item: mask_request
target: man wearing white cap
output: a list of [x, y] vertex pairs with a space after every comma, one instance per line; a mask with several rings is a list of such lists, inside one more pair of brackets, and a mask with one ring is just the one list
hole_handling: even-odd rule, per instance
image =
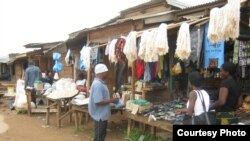
[[94, 120], [94, 141], [104, 141], [106, 136], [106, 132], [108, 121], [111, 115], [111, 112], [110, 103], [115, 103], [118, 99], [116, 98], [110, 99], [109, 91], [107, 86], [104, 81], [106, 79], [108, 70], [107, 66], [103, 64], [97, 64], [95, 67], [95, 74], [96, 76], [91, 86], [90, 91], [90, 98], [88, 106], [89, 111], [90, 115]]

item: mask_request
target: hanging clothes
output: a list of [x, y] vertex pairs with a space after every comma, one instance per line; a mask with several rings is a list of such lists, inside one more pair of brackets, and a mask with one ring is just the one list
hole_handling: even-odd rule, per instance
[[189, 59], [190, 60], [194, 63], [196, 64], [196, 68], [200, 68], [199, 63], [200, 65], [199, 61], [200, 63], [200, 58], [202, 47], [202, 43], [204, 36], [203, 37], [204, 33], [204, 26], [200, 27], [195, 27], [190, 30], [191, 46], [191, 53]]
[[243, 66], [250, 65], [250, 42], [248, 41], [239, 41], [238, 45], [239, 51], [239, 66]]
[[150, 62], [149, 64], [150, 68], [151, 78], [151, 80], [156, 78], [158, 72], [157, 71], [157, 62]]
[[177, 47], [175, 53], [177, 57], [181, 60], [188, 59], [190, 55], [191, 51], [191, 44], [190, 37], [189, 24], [187, 23], [183, 23], [180, 28], [178, 34], [176, 46], [177, 44]]
[[146, 54], [147, 42], [149, 34], [149, 31], [147, 30], [143, 32], [141, 36], [141, 41], [139, 45], [138, 57], [143, 60], [146, 60]]
[[154, 29], [150, 31], [148, 37], [147, 35], [146, 44], [145, 57], [144, 61], [147, 62], [157, 62], [159, 59], [158, 55], [155, 48], [155, 44], [154, 42], [156, 38], [157, 33], [158, 32]]
[[118, 39], [113, 39], [110, 44], [109, 49], [109, 61], [112, 63], [117, 63], [117, 59], [115, 55], [115, 47], [117, 40]]
[[105, 49], [105, 55], [109, 55], [109, 51], [110, 41], [108, 41], [108, 42]]
[[168, 44], [167, 29], [167, 24], [163, 23], [158, 27], [156, 34], [156, 37], [154, 43], [155, 52], [159, 55], [159, 56], [164, 55], [167, 53], [168, 53], [169, 48]]
[[137, 55], [136, 40], [137, 32], [135, 31], [131, 31], [128, 35], [126, 39], [126, 42], [124, 47], [123, 52], [125, 55], [128, 61], [129, 66], [132, 66], [132, 63], [137, 59]]
[[237, 39], [234, 44], [234, 48], [233, 57], [233, 62], [234, 64], [238, 64], [239, 58], [239, 42]]
[[144, 77], [143, 81], [144, 79], [144, 82], [149, 82], [151, 79], [151, 73], [149, 63], [145, 63]]
[[163, 74], [164, 64], [164, 56], [160, 56], [159, 63], [159, 67], [158, 76], [161, 80], [163, 78]]
[[99, 63], [99, 48], [91, 48], [90, 54], [91, 64], [90, 65], [94, 66]]
[[143, 60], [139, 59], [137, 59], [134, 64], [135, 66], [135, 75], [136, 79], [141, 79], [142, 78], [144, 74], [145, 64]]
[[116, 43], [115, 46], [115, 55], [118, 61], [124, 61], [125, 59], [125, 54], [123, 52], [124, 47], [126, 42], [125, 37], [120, 37], [122, 38], [118, 38]]
[[91, 52], [91, 48], [87, 46], [84, 46], [80, 52], [81, 56], [80, 57], [80, 70], [85, 70], [85, 71], [89, 70], [91, 63], [91, 55], [90, 57]]
[[207, 36], [208, 32], [208, 22], [205, 26], [204, 43], [204, 68], [209, 68], [210, 66], [214, 66], [218, 68], [222, 67], [221, 66], [224, 62], [224, 41], [222, 41], [218, 43], [211, 43], [208, 38]]
[[115, 65], [115, 92], [116, 92], [122, 87], [120, 86], [124, 84], [123, 76], [124, 72], [123, 74], [125, 67], [126, 69], [126, 62], [123, 60], [118, 61]]
[[70, 54], [71, 52], [69, 48], [65, 57], [65, 62], [68, 67], [70, 64]]

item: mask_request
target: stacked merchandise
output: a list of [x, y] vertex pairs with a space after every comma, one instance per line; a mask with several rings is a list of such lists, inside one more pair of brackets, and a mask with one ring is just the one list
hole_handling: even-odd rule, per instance
[[185, 104], [181, 102], [175, 101], [171, 101], [166, 103], [160, 104], [155, 104], [151, 110], [151, 111], [146, 112], [145, 111], [144, 116], [152, 115], [158, 120], [166, 121], [174, 123], [178, 123], [183, 121], [184, 115], [183, 113], [175, 112], [177, 109], [181, 109], [185, 107]]
[[[146, 117], [149, 117], [149, 121], [151, 119], [155, 120], [166, 121], [177, 124], [182, 122], [184, 117], [184, 113], [176, 112], [174, 112], [178, 109], [181, 109], [185, 107], [185, 104], [183, 102], [173, 101], [169, 101], [171, 102], [163, 103], [158, 103], [151, 106], [149, 107], [151, 108], [145, 108], [145, 109], [140, 111], [139, 114], [140, 114]], [[128, 101], [129, 104], [132, 101]]]
[[69, 98], [75, 96], [78, 92], [77, 88], [76, 90], [76, 84], [72, 81], [74, 80], [70, 79], [62, 78], [52, 85], [52, 87], [47, 89], [44, 94], [45, 95], [49, 98], [52, 99], [56, 99]]

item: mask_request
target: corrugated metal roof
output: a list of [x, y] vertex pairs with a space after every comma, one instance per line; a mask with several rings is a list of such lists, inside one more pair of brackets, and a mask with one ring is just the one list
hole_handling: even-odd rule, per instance
[[158, 16], [164, 15], [167, 14], [172, 13], [177, 10], [169, 10], [171, 11], [166, 11], [158, 13], [150, 14], [139, 15], [127, 18], [121, 20], [135, 20], [147, 18]]
[[24, 45], [24, 47], [29, 48], [41, 48], [45, 45], [49, 45], [58, 44], [62, 42], [63, 41], [56, 41], [58, 42], [54, 42], [40, 43], [31, 43]]
[[166, 0], [168, 4], [174, 6], [178, 8], [182, 8], [181, 9], [191, 6], [189, 4], [181, 2], [177, 0]]
[[150, 0], [150, 1], [137, 5], [126, 9], [121, 11], [120, 13], [124, 13], [129, 12], [140, 9], [141, 8], [146, 8], [153, 5], [160, 4], [163, 2], [165, 2], [165, 0]]
[[189, 6], [185, 8], [184, 8], [181, 10], [180, 11], [188, 10], [189, 9], [194, 9], [194, 8], [206, 6], [214, 4], [223, 2], [227, 2], [227, 0], [214, 0], [204, 3], [191, 6]]

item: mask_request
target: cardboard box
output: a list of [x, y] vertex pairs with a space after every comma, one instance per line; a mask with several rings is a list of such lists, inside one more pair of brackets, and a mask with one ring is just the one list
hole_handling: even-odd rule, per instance
[[140, 113], [145, 110], [147, 110], [151, 108], [152, 107], [152, 103], [149, 104], [144, 106], [134, 104], [132, 100], [128, 100], [130, 101], [127, 101], [126, 105], [126, 109], [130, 111], [133, 111], [133, 114]]

